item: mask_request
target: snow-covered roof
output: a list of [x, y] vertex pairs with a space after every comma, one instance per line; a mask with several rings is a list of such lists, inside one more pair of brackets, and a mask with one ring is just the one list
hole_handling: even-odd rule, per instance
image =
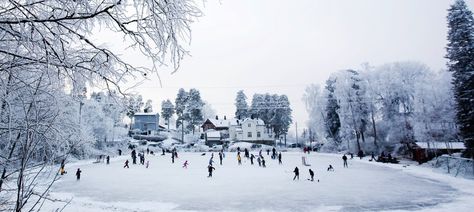
[[237, 119], [231, 118], [233, 119], [209, 119], [209, 121], [213, 123], [215, 127], [220, 128], [226, 127], [230, 127], [232, 125], [237, 125]]
[[416, 142], [416, 145], [423, 149], [448, 149], [446, 148], [453, 149], [465, 149], [464, 143], [462, 142], [429, 142], [429, 145], [428, 142]]
[[258, 123], [256, 124], [259, 125], [265, 125], [265, 123], [262, 119], [258, 118], [253, 118], [255, 119], [250, 118], [246, 118], [241, 122], [244, 123], [250, 121]]
[[210, 138], [220, 138], [220, 132], [218, 131], [209, 131], [207, 132], [206, 133], [207, 137]]
[[133, 114], [136, 116], [152, 116], [150, 115], [156, 116], [160, 114], [156, 113], [146, 113], [141, 112]]

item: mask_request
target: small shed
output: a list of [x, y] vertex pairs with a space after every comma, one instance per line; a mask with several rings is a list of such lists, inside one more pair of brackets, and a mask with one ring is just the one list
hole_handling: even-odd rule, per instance
[[222, 145], [223, 143], [222, 139], [221, 138], [221, 133], [218, 131], [211, 130], [205, 133], [205, 140], [206, 145], [211, 146], [218, 145]]
[[412, 152], [413, 160], [418, 161], [420, 164], [428, 161], [440, 155], [445, 154], [450, 154], [458, 152], [465, 150], [465, 146], [463, 142], [415, 142], [408, 146], [410, 146], [412, 150]]

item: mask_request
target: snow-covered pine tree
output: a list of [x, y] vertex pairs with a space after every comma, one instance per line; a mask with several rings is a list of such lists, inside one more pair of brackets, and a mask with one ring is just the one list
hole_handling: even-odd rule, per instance
[[146, 104], [145, 102], [144, 111], [146, 113], [152, 113], [153, 111], [152, 104], [152, 100], [147, 100]]
[[249, 108], [247, 102], [247, 97], [244, 92], [245, 91], [241, 90], [237, 92], [237, 95], [235, 101], [236, 110], [235, 115], [238, 118], [243, 119], [248, 117], [249, 115]]
[[173, 104], [168, 98], [166, 101], [162, 101], [161, 108], [162, 108], [161, 115], [163, 119], [165, 119], [169, 130], [169, 121], [171, 117], [172, 117], [175, 112], [175, 109]]
[[339, 132], [341, 125], [338, 113], [338, 110], [340, 107], [334, 94], [335, 90], [335, 87], [336, 79], [331, 79], [331, 78], [326, 81], [327, 99], [327, 104], [325, 110], [326, 115], [326, 119], [325, 120], [327, 129], [328, 137], [332, 138], [336, 144], [340, 144]]
[[460, 135], [464, 140], [466, 148], [464, 156], [474, 158], [474, 34], [474, 20], [472, 12], [468, 8], [466, 4], [463, 0], [456, 0], [455, 2], [448, 10], [447, 23], [448, 21], [448, 41], [446, 58], [449, 60], [447, 64], [448, 70], [453, 73], [453, 78], [454, 94], [456, 102], [457, 115], [457, 119]]
[[184, 119], [184, 114], [188, 97], [188, 93], [182, 88], [180, 88], [178, 92], [177, 96], [175, 100], [175, 109], [177, 117], [176, 126], [177, 127], [179, 127]]
[[192, 131], [194, 135], [195, 130], [195, 126], [203, 121], [203, 117], [202, 110], [204, 104], [201, 98], [200, 93], [198, 90], [193, 88], [192, 90], [191, 88], [188, 94], [188, 98], [186, 103], [185, 114], [184, 118], [185, 117], [189, 123], [188, 128], [192, 128]]

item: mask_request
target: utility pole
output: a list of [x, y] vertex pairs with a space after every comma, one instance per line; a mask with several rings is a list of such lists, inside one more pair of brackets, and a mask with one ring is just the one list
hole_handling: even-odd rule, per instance
[[296, 144], [300, 143], [298, 141], [298, 129], [297, 122], [295, 122], [296, 134]]
[[182, 127], [182, 143], [184, 143], [184, 120], [181, 121]]

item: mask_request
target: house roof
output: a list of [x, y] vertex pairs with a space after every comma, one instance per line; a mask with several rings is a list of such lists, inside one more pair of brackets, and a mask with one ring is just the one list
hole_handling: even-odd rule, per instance
[[204, 123], [203, 125], [210, 122], [211, 123], [217, 128], [227, 128], [231, 126], [232, 125], [237, 125], [237, 119], [233, 119], [235, 118], [231, 119], [207, 119]]
[[465, 149], [464, 143], [462, 142], [429, 142], [429, 145], [428, 142], [416, 142], [416, 145], [421, 148], [424, 149], [461, 149]]
[[134, 116], [159, 116], [159, 114], [157, 113], [145, 113], [141, 112], [139, 113], [135, 113]]
[[246, 118], [241, 122], [244, 123], [250, 121], [256, 122], [258, 126], [259, 125], [265, 125], [265, 123], [262, 119], [258, 118], [253, 118], [255, 119], [250, 118]]

